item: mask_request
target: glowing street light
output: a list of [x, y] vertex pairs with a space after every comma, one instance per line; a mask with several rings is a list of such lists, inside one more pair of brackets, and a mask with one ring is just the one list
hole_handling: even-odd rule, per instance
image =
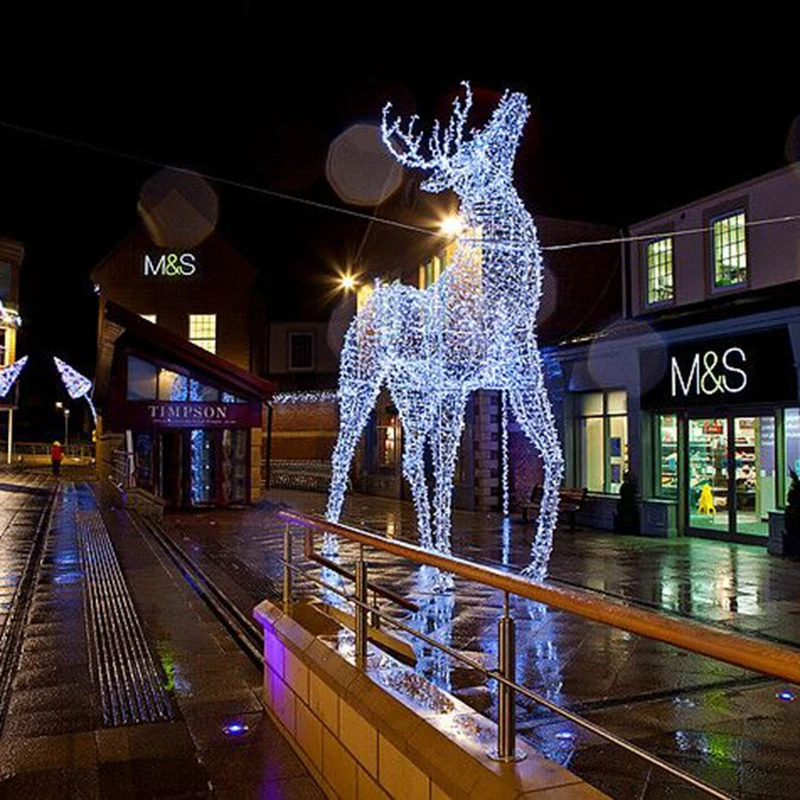
[[443, 235], [456, 237], [461, 232], [463, 225], [463, 221], [459, 215], [449, 215], [440, 222], [440, 231]]
[[355, 276], [350, 273], [346, 273], [341, 276], [340, 281], [340, 285], [342, 289], [346, 292], [352, 291], [356, 288], [357, 284]]

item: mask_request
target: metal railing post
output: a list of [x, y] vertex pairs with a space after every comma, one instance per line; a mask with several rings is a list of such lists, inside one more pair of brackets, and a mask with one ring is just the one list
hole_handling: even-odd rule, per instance
[[363, 558], [363, 547], [360, 547], [358, 560], [355, 567], [355, 595], [357, 602], [355, 609], [355, 651], [357, 663], [365, 663], [367, 652], [368, 612], [366, 605], [368, 600], [367, 589], [367, 566]]
[[[498, 682], [498, 708], [497, 749], [490, 755], [498, 761], [515, 761], [524, 759], [524, 754], [516, 753], [516, 717], [515, 710], [516, 690], [503, 682]], [[503, 613], [498, 622], [498, 674], [511, 682], [516, 682], [516, 666], [515, 623], [509, 612], [509, 593], [504, 591]]]
[[283, 558], [284, 562], [283, 569], [283, 598], [284, 612], [288, 614], [291, 608], [292, 602], [292, 539], [291, 535], [290, 524], [287, 523], [284, 530], [283, 553]]

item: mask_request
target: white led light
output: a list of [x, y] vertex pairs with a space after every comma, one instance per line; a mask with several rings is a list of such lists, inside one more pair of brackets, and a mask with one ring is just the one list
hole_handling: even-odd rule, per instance
[[[415, 131], [416, 116], [405, 125], [389, 118], [390, 104], [384, 109], [382, 131], [385, 144], [403, 166], [431, 171], [420, 187], [433, 193], [451, 189], [459, 196], [461, 227], [454, 256], [440, 277], [424, 291], [397, 282], [377, 286], [347, 331], [341, 358], [339, 392], [340, 431], [332, 459], [333, 472], [327, 510], [328, 520], [339, 520], [350, 466], [362, 430], [384, 384], [399, 411], [404, 435], [403, 474], [409, 482], [416, 507], [421, 545], [450, 552], [452, 490], [466, 403], [473, 390], [502, 391], [522, 430], [542, 454], [545, 473], [543, 500], [527, 575], [540, 579], [546, 573], [557, 516], [558, 490], [563, 471], [563, 460], [535, 333], [535, 319], [542, 289], [542, 260], [535, 226], [513, 186], [513, 162], [529, 109], [525, 95], [506, 92], [485, 128], [467, 133], [465, 127], [473, 96], [467, 83], [464, 97], [454, 100], [452, 118], [444, 128], [436, 121], [427, 142], [427, 158], [420, 153], [424, 135]], [[425, 479], [424, 452], [427, 445], [432, 455], [435, 481], [432, 508]], [[504, 413], [503, 448], [508, 448]], [[334, 548], [332, 536], [325, 545]]]
[[337, 399], [337, 392], [329, 391], [299, 391], [295, 392], [284, 392], [273, 395], [271, 402], [276, 405], [299, 404], [335, 403]]
[[54, 357], [54, 361], [56, 365], [67, 393], [72, 399], [85, 398], [90, 408], [95, 426], [97, 425], [96, 411], [89, 394], [92, 388], [92, 381], [78, 372], [59, 358]]
[[7, 366], [0, 369], [0, 397], [5, 397], [8, 393], [13, 385], [16, 381], [27, 362], [29, 356], [25, 356], [20, 359]]

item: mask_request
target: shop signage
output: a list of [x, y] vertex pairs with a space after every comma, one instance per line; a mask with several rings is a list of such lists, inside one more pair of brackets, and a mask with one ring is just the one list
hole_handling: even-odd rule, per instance
[[196, 260], [193, 253], [169, 253], [155, 257], [145, 254], [143, 264], [143, 274], [147, 277], [163, 276], [168, 277], [188, 277], [196, 273]]
[[126, 427], [136, 430], [160, 428], [261, 427], [261, 405], [257, 403], [234, 403], [170, 402], [127, 402], [126, 406], [125, 419]]
[[664, 409], [766, 402], [771, 403], [797, 400], [797, 372], [791, 343], [786, 328], [674, 345], [664, 348], [643, 350], [640, 354], [641, 386], [651, 388], [642, 394], [642, 408]]

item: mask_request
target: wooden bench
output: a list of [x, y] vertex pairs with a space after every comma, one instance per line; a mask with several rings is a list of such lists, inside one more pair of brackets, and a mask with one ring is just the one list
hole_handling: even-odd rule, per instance
[[[586, 497], [587, 487], [580, 488], [563, 487], [559, 488], [559, 514], [570, 514], [570, 531], [575, 532], [575, 516], [581, 509]], [[527, 523], [531, 512], [539, 512], [545, 488], [540, 484], [536, 484], [533, 488], [529, 502], [523, 505], [521, 509], [523, 522]]]

